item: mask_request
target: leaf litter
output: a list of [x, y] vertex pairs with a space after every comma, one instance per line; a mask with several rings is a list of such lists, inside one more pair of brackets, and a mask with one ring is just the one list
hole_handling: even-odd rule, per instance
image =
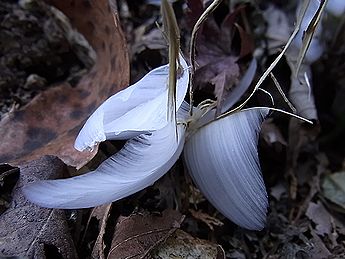
[[[241, 13], [246, 6], [241, 5], [232, 12], [227, 13], [219, 25], [210, 12], [205, 20], [200, 25], [195, 33], [195, 40], [196, 46], [191, 45], [190, 54], [195, 47], [195, 56], [191, 57], [195, 65], [195, 79], [192, 83], [194, 89], [202, 90], [206, 93], [213, 94], [216, 98], [218, 103], [217, 107], [219, 112], [223, 102], [229, 93], [238, 82], [240, 75], [240, 68], [238, 62], [239, 59], [249, 54], [253, 51], [253, 42], [248, 33], [238, 24], [241, 20]], [[189, 10], [187, 18], [191, 27], [197, 22], [195, 18], [203, 13], [204, 6], [202, 1], [187, 1]], [[232, 45], [234, 36], [236, 31], [239, 31], [241, 42], [241, 50], [236, 52], [236, 48]], [[214, 1], [214, 3], [219, 3], [222, 1]]]
[[32, 258], [47, 258], [50, 249], [51, 255], [60, 256], [64, 258], [77, 258], [76, 250], [74, 246], [73, 241], [64, 212], [61, 210], [42, 208], [27, 201], [21, 191], [21, 187], [28, 183], [39, 179], [43, 179], [60, 177], [66, 173], [66, 166], [62, 161], [54, 157], [45, 156], [40, 159], [26, 164], [20, 167], [20, 178], [14, 188], [13, 193], [12, 202], [7, 210], [0, 216], [0, 255], [5, 257], [14, 256], [18, 256]]
[[[75, 233], [78, 238], [66, 243], [76, 244], [77, 248], [88, 246], [87, 257], [100, 258], [114, 255], [113, 248], [120, 244], [124, 247], [123, 253], [144, 255], [147, 250], [151, 256], [161, 256], [183, 246], [180, 255], [185, 255], [201, 244], [206, 245], [213, 254], [209, 258], [217, 258], [217, 244], [222, 246], [227, 258], [340, 258], [345, 255], [344, 243], [345, 229], [343, 224], [344, 212], [341, 201], [343, 185], [340, 179], [344, 166], [344, 154], [338, 142], [330, 138], [333, 128], [338, 129], [338, 137], [345, 133], [337, 118], [340, 107], [335, 92], [341, 91], [341, 87], [328, 86], [328, 76], [321, 77], [331, 71], [336, 79], [343, 80], [343, 75], [325, 54], [322, 58], [311, 66], [309, 96], [315, 100], [313, 112], [317, 111], [317, 126], [309, 126], [275, 113], [266, 128], [264, 127], [259, 149], [263, 152], [261, 162], [268, 191], [271, 195], [269, 216], [266, 228], [260, 232], [249, 232], [236, 227], [213, 208], [206, 200], [201, 198], [194, 202], [189, 191], [196, 188], [184, 176], [184, 170], [180, 163], [175, 167], [173, 181], [177, 181], [176, 189], [164, 195], [171, 195], [179, 201], [164, 203], [158, 184], [113, 204], [98, 209], [98, 213], [85, 210], [76, 214], [83, 227], [89, 221], [85, 232]], [[226, 10], [225, 14], [217, 11], [209, 17], [200, 33], [197, 45], [196, 68], [199, 69], [204, 54], [207, 73], [196, 74], [195, 86], [201, 86], [196, 92], [197, 98], [216, 98], [213, 78], [225, 71], [225, 77], [219, 76], [218, 87], [226, 93], [237, 86], [249, 64], [247, 59], [240, 54], [241, 38], [235, 24], [231, 27], [222, 27], [222, 21], [232, 13], [246, 33], [252, 32], [251, 37], [255, 39], [256, 53], [268, 53], [274, 57], [280, 50], [271, 51], [271, 47], [283, 46], [287, 40], [279, 45], [276, 41], [272, 46], [268, 41], [268, 52], [261, 45], [257, 45], [259, 39], [255, 31], [266, 29], [264, 24], [253, 24], [249, 18], [262, 15], [262, 5], [248, 4], [238, 14], [235, 7], [222, 2], [221, 8]], [[129, 40], [130, 46], [137, 44], [140, 50], [132, 53], [132, 74], [139, 74], [152, 68], [152, 64], [164, 63], [167, 59], [164, 49], [152, 43], [140, 45], [140, 40], [151, 32], [153, 39], [162, 42], [151, 18], [159, 13], [159, 8], [141, 4], [139, 8], [127, 1], [118, 1], [120, 16], [124, 17], [123, 4], [127, 6], [126, 21], [122, 20], [127, 37], [132, 34], [127, 28], [137, 28], [141, 25], [146, 28], [133, 41]], [[182, 33], [182, 38], [189, 39], [187, 18], [196, 21], [204, 9], [201, 1], [188, 1], [196, 8], [187, 10], [177, 1], [174, 5]], [[164, 237], [165, 242], [157, 242], [160, 238], [155, 235], [144, 241], [138, 239], [138, 231], [145, 229], [142, 233], [155, 233], [160, 223], [157, 218], [167, 223], [172, 215], [179, 215], [178, 225], [167, 224], [172, 232]], [[216, 26], [210, 35], [219, 33], [229, 36], [228, 43], [236, 47], [229, 52], [212, 43], [217, 37], [207, 37], [207, 22]], [[274, 8], [279, 8], [283, 14], [292, 17], [296, 14], [291, 5], [272, 1]], [[225, 58], [230, 58], [223, 64], [226, 69], [213, 71], [212, 61], [219, 59], [218, 51]], [[254, 82], [267, 66], [267, 56], [258, 56], [258, 68]], [[140, 247], [127, 245], [118, 240], [119, 236], [139, 241]], [[293, 71], [275, 70], [274, 75], [279, 79], [281, 74], [293, 80]], [[247, 17], [251, 30], [248, 31], [243, 17]], [[265, 17], [271, 17], [268, 8], [265, 13]], [[188, 17], [177, 15], [188, 11]], [[249, 103], [256, 105], [261, 100], [254, 100]], [[130, 224], [121, 223], [123, 219], [128, 220]], [[166, 208], [175, 208], [167, 214]], [[235, 80], [229, 83], [227, 76]], [[210, 46], [204, 53], [201, 49]], [[261, 87], [268, 86], [265, 80]], [[70, 225], [77, 222], [69, 219]], [[93, 237], [87, 236], [94, 230]], [[344, 40], [337, 45], [343, 46]], [[213, 73], [214, 77], [210, 77], [208, 73]], [[182, 223], [182, 214], [186, 215]], [[319, 80], [311, 80], [318, 76]], [[291, 31], [284, 35], [290, 36]], [[92, 218], [97, 218], [96, 224]], [[232, 73], [237, 69], [238, 74]], [[201, 41], [204, 33], [206, 37]], [[86, 113], [82, 119], [86, 120]], [[297, 87], [301, 86], [299, 80]], [[182, 227], [181, 231], [175, 230]]]
[[183, 220], [184, 216], [175, 210], [167, 210], [162, 212], [162, 214], [155, 214], [145, 213], [132, 214], [128, 217], [121, 217], [119, 218], [115, 228], [115, 235], [112, 241], [111, 247], [107, 258], [126, 258], [130, 257], [135, 258], [143, 258], [149, 254], [151, 250], [159, 244], [163, 242], [179, 228]]
[[[0, 156], [0, 161], [15, 165], [38, 158], [44, 154], [57, 155], [68, 165], [80, 167], [90, 160], [96, 153], [78, 153], [73, 147], [74, 139], [86, 117], [104, 100], [111, 94], [127, 86], [129, 73], [128, 68], [128, 59], [123, 35], [116, 23], [116, 17], [106, 1], [94, 2], [92, 6], [88, 1], [72, 1], [71, 4], [52, 1], [56, 8], [62, 11], [72, 21], [74, 26], [84, 35], [86, 39], [95, 50], [97, 57], [95, 65], [79, 82], [74, 88], [68, 82], [64, 82], [39, 94], [25, 107], [17, 111], [8, 113], [0, 122], [0, 133], [2, 137]], [[116, 69], [119, 73], [112, 73]], [[74, 34], [70, 30], [68, 34]]]

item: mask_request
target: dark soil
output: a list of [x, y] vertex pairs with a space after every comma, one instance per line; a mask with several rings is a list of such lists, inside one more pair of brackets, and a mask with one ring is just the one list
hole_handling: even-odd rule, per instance
[[54, 84], [68, 79], [73, 84], [77, 83], [73, 76], [86, 67], [75, 54], [70, 44], [65, 37], [63, 32], [59, 27], [54, 18], [45, 6], [34, 1], [26, 1], [4, 0], [0, 2], [0, 120], [9, 110], [16, 109], [26, 104], [41, 91]]
[[[344, 170], [345, 105], [343, 100], [345, 95], [343, 61], [345, 51], [342, 48], [341, 58], [337, 58], [331, 52], [313, 66], [315, 98], [320, 120], [316, 128], [303, 125], [293, 126], [288, 116], [273, 115], [273, 124], [279, 128], [288, 143], [267, 143], [260, 138], [259, 147], [260, 158], [270, 203], [270, 208], [267, 226], [262, 232], [247, 231], [239, 228], [216, 211], [198, 192], [194, 193], [195, 188], [184, 169], [182, 161], [178, 162], [171, 171], [153, 186], [118, 202], [114, 203], [105, 239], [107, 250], [111, 244], [112, 233], [107, 235], [115, 225], [118, 215], [127, 216], [136, 211], [144, 211], [158, 212], [175, 205], [186, 217], [181, 228], [195, 237], [206, 239], [222, 245], [228, 258], [316, 258], [321, 254], [327, 254], [329, 258], [344, 258], [345, 248], [344, 212], [323, 197], [321, 190], [321, 183], [324, 177], [336, 171]], [[78, 57], [56, 22], [47, 9], [30, 1], [1, 0], [0, 8], [0, 119], [8, 112], [23, 106], [43, 90], [65, 80], [75, 85], [86, 66]], [[144, 42], [138, 42], [139, 29], [146, 35], [156, 29], [155, 21], [159, 19], [159, 7], [148, 5], [143, 1], [118, 0], [121, 23], [127, 38], [131, 59], [131, 81], [135, 82], [151, 69], [167, 62], [166, 44], [160, 47], [150, 38]], [[308, 207], [322, 202], [332, 223], [332, 233], [322, 235], [318, 235], [318, 226], [311, 218], [317, 221], [319, 215], [306, 216]], [[174, 6], [181, 30], [182, 49], [187, 50], [190, 31], [183, 16], [183, 1], [177, 1]], [[83, 258], [89, 258], [97, 235], [97, 226], [94, 231], [89, 231], [76, 246]], [[70, 222], [73, 229], [79, 229], [74, 236], [82, 236], [89, 211], [82, 213], [71, 211]], [[223, 222], [224, 226], [214, 226], [214, 230], [210, 230], [206, 223], [195, 218], [190, 211], [196, 209]], [[293, 137], [302, 138], [307, 135], [297, 152], [297, 165], [292, 169], [289, 159], [289, 154], [295, 152], [295, 146], [289, 142]], [[286, 76], [286, 71], [277, 70], [277, 78]], [[299, 130], [295, 137], [290, 130], [294, 126]], [[13, 175], [10, 186], [16, 181], [17, 171]], [[269, 1], [284, 6], [285, 1]], [[101, 145], [100, 149], [108, 156], [105, 146]], [[191, 202], [192, 196], [197, 196], [198, 202]], [[78, 220], [73, 221], [72, 214], [78, 214]], [[265, 62], [261, 62], [261, 70], [265, 70]], [[90, 229], [96, 225], [91, 222]], [[221, 11], [215, 14], [221, 16]]]

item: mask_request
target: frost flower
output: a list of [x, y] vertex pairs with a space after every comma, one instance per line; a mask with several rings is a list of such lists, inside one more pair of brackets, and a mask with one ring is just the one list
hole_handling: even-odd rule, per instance
[[207, 199], [224, 215], [237, 224], [248, 229], [259, 230], [264, 227], [268, 204], [266, 192], [260, 169], [257, 148], [258, 137], [261, 124], [269, 109], [256, 109], [243, 111], [214, 120], [214, 110], [196, 109], [193, 117], [189, 119], [188, 106], [183, 100], [187, 91], [189, 76], [187, 64], [184, 59], [180, 57], [181, 72], [178, 78], [176, 93], [177, 123], [167, 118], [168, 86], [168, 65], [154, 69], [138, 82], [109, 98], [97, 109], [87, 121], [76, 139], [75, 148], [81, 151], [92, 148], [98, 143], [107, 139], [129, 139], [120, 151], [102, 163], [96, 170], [86, 174], [66, 179], [40, 181], [30, 184], [22, 189], [29, 200], [43, 207], [68, 209], [93, 207], [118, 200], [141, 190], [151, 185], [168, 171], [175, 163], [184, 149], [184, 159], [190, 174]]

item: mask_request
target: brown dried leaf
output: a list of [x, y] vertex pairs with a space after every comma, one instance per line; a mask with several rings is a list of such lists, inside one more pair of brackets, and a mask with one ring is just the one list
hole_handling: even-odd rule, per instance
[[210, 82], [215, 85], [215, 90], [214, 90], [216, 98], [218, 99], [222, 99], [224, 92], [230, 90], [232, 86], [236, 84], [240, 75], [238, 64], [235, 62], [238, 60], [232, 57], [229, 57], [215, 64], [215, 65], [211, 70], [215, 74], [213, 78], [210, 79]]
[[315, 229], [317, 234], [322, 235], [326, 235], [324, 234], [330, 235], [332, 230], [331, 217], [329, 213], [325, 208], [319, 200], [317, 203], [310, 202], [306, 213], [306, 216], [316, 224], [316, 228]]
[[177, 230], [173, 235], [155, 249], [151, 253], [152, 258], [162, 259], [177, 258], [207, 258], [220, 259], [225, 258], [225, 253], [221, 246], [211, 242], [193, 237], [187, 233], [181, 230]]
[[104, 249], [105, 249], [104, 238], [105, 231], [107, 224], [107, 222], [109, 217], [112, 204], [104, 204], [106, 205], [99, 206], [93, 209], [92, 214], [91, 212], [90, 219], [92, 216], [97, 218], [100, 222], [99, 231], [99, 233], [94, 246], [91, 254], [92, 258], [97, 258], [101, 259], [105, 258]]
[[204, 10], [204, 5], [202, 0], [187, 0], [187, 7], [188, 7], [186, 19], [187, 19], [187, 23], [190, 28], [193, 28], [195, 24], [203, 12]]
[[120, 217], [116, 226], [114, 236], [108, 258], [114, 258], [118, 259], [125, 258], [143, 258], [156, 246], [167, 239], [179, 227], [185, 217], [177, 211], [171, 210], [166, 210], [160, 215], [156, 215], [147, 213], [139, 214], [133, 214], [128, 217]]
[[30, 182], [44, 179], [61, 177], [66, 168], [63, 162], [55, 157], [49, 156], [45, 156], [37, 160], [24, 165], [20, 169], [20, 178], [13, 192], [13, 199], [10, 208], [1, 215], [0, 222], [0, 256], [16, 256], [28, 258], [46, 258], [45, 253], [45, 245], [55, 246], [63, 258], [77, 258], [74, 246], [65, 216], [64, 211], [60, 210], [42, 208], [27, 201], [20, 190], [22, 186]]
[[[297, 171], [302, 169], [310, 171], [311, 163], [315, 157], [311, 154], [313, 149], [316, 149], [315, 145], [315, 140], [320, 131], [320, 126], [317, 124], [312, 126], [306, 125], [306, 124], [295, 119], [291, 119], [289, 127], [289, 136], [287, 156], [287, 174], [290, 178], [290, 189], [289, 193], [291, 198], [294, 199], [296, 198], [297, 190], [298, 186]], [[311, 156], [310, 160], [306, 161], [301, 165], [298, 161], [299, 157], [306, 151]], [[305, 169], [302, 168], [304, 165]], [[305, 176], [303, 175], [300, 174], [300, 176]]]
[[0, 162], [7, 162], [13, 165], [18, 165], [24, 162], [36, 159], [47, 154], [52, 154], [58, 156], [68, 165], [80, 167], [92, 158], [95, 153], [81, 153], [75, 150], [73, 146], [74, 140], [85, 119], [95, 110], [98, 105], [108, 97], [121, 89], [129, 83], [129, 66], [127, 49], [124, 36], [120, 27], [118, 17], [113, 11], [106, 0], [72, 0], [68, 1], [46, 0], [60, 10], [70, 19], [72, 24], [82, 33], [97, 53], [96, 63], [89, 73], [81, 79], [76, 87], [72, 87], [67, 83], [51, 88], [37, 96], [24, 108], [10, 114], [0, 122], [0, 134], [2, 138], [0, 145]]
[[239, 56], [240, 58], [250, 54], [253, 53], [253, 52], [255, 48], [255, 43], [253, 38], [252, 35], [245, 31], [246, 30], [236, 23], [235, 24], [235, 25], [240, 35], [241, 41], [241, 47]]
[[[219, 113], [223, 101], [227, 96], [228, 94], [237, 83], [241, 73], [237, 62], [239, 58], [252, 52], [254, 44], [248, 33], [238, 24], [235, 22], [240, 22], [240, 13], [245, 10], [245, 5], [240, 5], [226, 16], [220, 26], [216, 22], [213, 16], [209, 16], [207, 20], [203, 24], [200, 30], [196, 46], [197, 50], [196, 60], [197, 68], [195, 72], [195, 80], [194, 85], [200, 89], [206, 90], [208, 92], [212, 89], [214, 94], [218, 101], [218, 108], [217, 112]], [[240, 52], [237, 57], [233, 52], [234, 29], [239, 31], [241, 41], [240, 45], [241, 47]], [[199, 12], [200, 6], [191, 1], [196, 11], [194, 12]], [[190, 15], [192, 19], [194, 17]]]
[[136, 29], [135, 33], [135, 37], [133, 46], [131, 48], [131, 53], [139, 53], [146, 49], [156, 50], [165, 49], [167, 48], [167, 44], [164, 38], [161, 30], [157, 28], [153, 29], [147, 33], [145, 34], [146, 29], [147, 29], [145, 25], [143, 25]]
[[310, 252], [309, 253], [310, 258], [330, 258], [330, 257], [332, 254], [328, 249], [322, 240], [315, 232], [316, 231], [311, 230], [312, 239], [311, 240], [313, 244], [313, 246]]

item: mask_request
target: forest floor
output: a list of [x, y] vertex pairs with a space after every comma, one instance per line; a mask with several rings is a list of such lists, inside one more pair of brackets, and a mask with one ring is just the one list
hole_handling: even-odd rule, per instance
[[[123, 35], [115, 25], [106, 26], [104, 22], [114, 21], [106, 15], [107, 1], [67, 1], [63, 11], [73, 25], [77, 18], [89, 20], [88, 27], [77, 33], [59, 13], [36, 1], [5, 0], [0, 2], [0, 133], [5, 135], [0, 154], [0, 256], [25, 256], [39, 258], [154, 258], [239, 258], [345, 258], [345, 101], [345, 57], [344, 18], [323, 18], [323, 52], [321, 57], [311, 64], [312, 74], [308, 101], [313, 100], [316, 117], [311, 125], [276, 111], [263, 123], [259, 141], [259, 155], [263, 176], [269, 199], [269, 209], [266, 227], [261, 231], [249, 231], [237, 226], [217, 211], [203, 196], [194, 184], [181, 158], [168, 173], [153, 185], [120, 201], [90, 209], [60, 211], [45, 209], [27, 203], [20, 192], [21, 186], [32, 179], [30, 175], [43, 179], [74, 175], [94, 168], [121, 147], [123, 143], [107, 141], [101, 144], [97, 153], [81, 157], [72, 152], [72, 142], [82, 124], [101, 101], [127, 85], [136, 82], [151, 70], [168, 62], [167, 44], [155, 22], [161, 23], [159, 1], [111, 1], [112, 8], [117, 7], [118, 25], [123, 29]], [[282, 44], [272, 50], [267, 34], [270, 19], [274, 19], [274, 10], [280, 10], [293, 25], [296, 5], [284, 1], [270, 0], [234, 5], [225, 0], [209, 17], [197, 40], [197, 64], [203, 68], [196, 71], [194, 84], [196, 104], [207, 98], [214, 99], [231, 91], [241, 79], [254, 55], [259, 63], [253, 82], [257, 81], [281, 50]], [[182, 51], [187, 58], [192, 27], [204, 9], [203, 0], [175, 1], [173, 5], [180, 29]], [[284, 57], [273, 71], [283, 91], [289, 96], [291, 71]], [[274, 100], [274, 107], [289, 111], [289, 107], [280, 94], [272, 80], [266, 78], [261, 87], [270, 93]], [[270, 97], [259, 91], [246, 106], [271, 105]], [[112, 39], [127, 42], [126, 48], [120, 43], [111, 43]], [[57, 106], [52, 111], [47, 108], [50, 102]], [[64, 121], [53, 119], [68, 114]], [[108, 30], [113, 30], [117, 36], [109, 35]], [[111, 53], [118, 53], [110, 62]], [[254, 82], [244, 96], [248, 96]], [[82, 167], [78, 173], [75, 167]], [[78, 10], [84, 14], [74, 14]]]

